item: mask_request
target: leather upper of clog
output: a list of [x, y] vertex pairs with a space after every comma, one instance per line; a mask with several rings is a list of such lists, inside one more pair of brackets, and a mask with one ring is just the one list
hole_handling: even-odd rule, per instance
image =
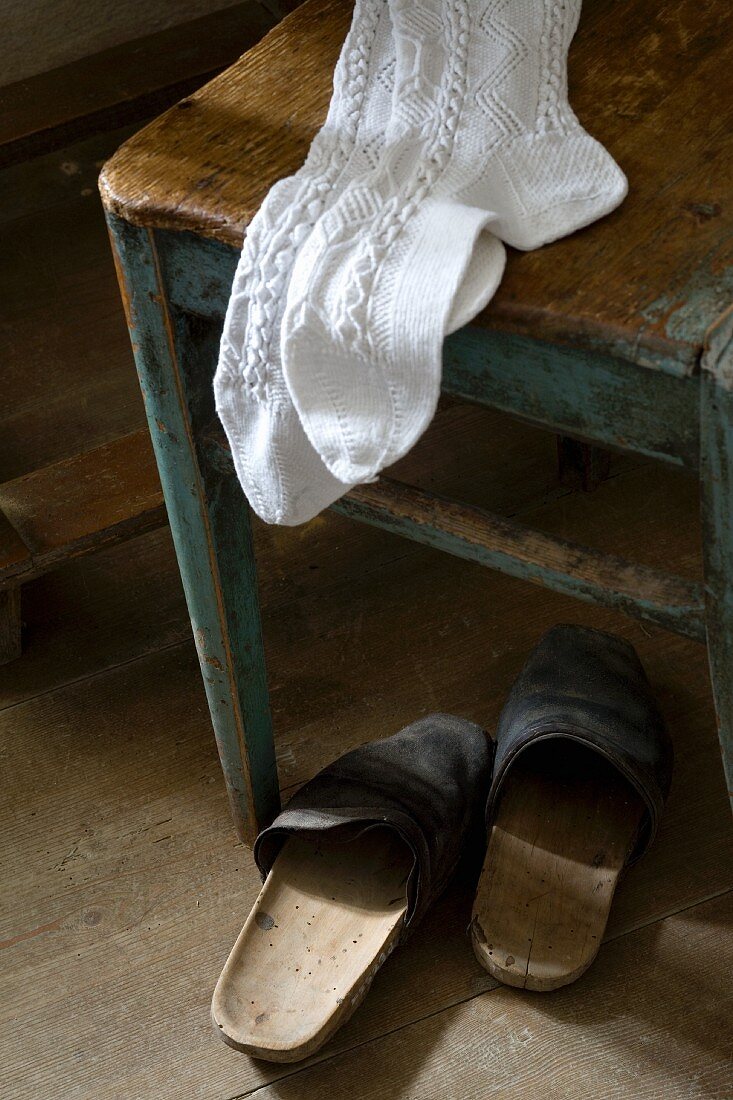
[[647, 849], [654, 838], [671, 782], [673, 759], [672, 745], [642, 665], [632, 645], [625, 640], [599, 631], [571, 625], [560, 625], [551, 629], [534, 649], [514, 685], [499, 719], [493, 780], [487, 806], [487, 825], [491, 825], [506, 776], [519, 755], [531, 745], [548, 738], [568, 738], [581, 742], [610, 761], [638, 793], [645, 806], [645, 816], [629, 862], [635, 862]]
[[268, 873], [288, 835], [341, 830], [346, 843], [356, 827], [387, 826], [397, 831], [411, 850], [414, 864], [407, 883], [408, 905], [404, 927], [416, 924], [432, 900], [440, 894], [457, 864], [469, 830], [479, 820], [490, 784], [493, 744], [482, 729], [470, 721], [436, 713], [416, 721], [392, 737], [366, 744], [348, 753], [324, 769], [297, 792], [271, 826], [258, 834], [253, 854], [263, 877]]

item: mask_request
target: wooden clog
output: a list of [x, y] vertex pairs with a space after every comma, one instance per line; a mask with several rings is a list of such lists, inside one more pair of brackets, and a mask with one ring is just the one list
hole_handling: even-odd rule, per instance
[[212, 1019], [220, 1038], [235, 1048], [272, 1061], [295, 1061], [315, 1052], [360, 1004], [380, 966], [444, 888], [458, 861], [466, 835], [484, 803], [490, 780], [491, 743], [478, 725], [445, 715], [433, 715], [415, 723], [390, 738], [355, 749], [325, 769], [296, 794], [274, 823], [257, 838], [254, 855], [266, 881], [224, 968], [213, 996]]
[[533, 652], [513, 688], [498, 725], [495, 772], [487, 806], [488, 848], [472, 912], [472, 942], [478, 960], [498, 981], [517, 987], [546, 992], [572, 982], [590, 966], [601, 944], [617, 882], [624, 867], [641, 856], [653, 839], [671, 778], [672, 749], [637, 654], [626, 641], [595, 631], [562, 625], [549, 632]]

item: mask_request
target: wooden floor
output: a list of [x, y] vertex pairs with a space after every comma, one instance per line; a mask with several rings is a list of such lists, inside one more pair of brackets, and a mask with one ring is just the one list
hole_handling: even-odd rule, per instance
[[[622, 881], [599, 960], [578, 984], [546, 996], [496, 986], [473, 958], [467, 933], [472, 895], [470, 867], [379, 975], [366, 1002], [333, 1042], [305, 1066], [268, 1066], [231, 1051], [212, 1034], [207, 1013], [213, 985], [259, 886], [250, 856], [233, 834], [169, 535], [160, 531], [75, 563], [30, 585], [25, 593], [26, 651], [21, 661], [0, 670], [2, 938], [0, 1060], [3, 1098], [228, 1100], [249, 1096], [287, 1100], [477, 1100], [507, 1098], [666, 1100], [733, 1097], [731, 974], [733, 970], [733, 833], [720, 769], [704, 648], [329, 515], [299, 530], [257, 529], [267, 647], [281, 781], [286, 795], [337, 754], [433, 710], [448, 710], [494, 727], [503, 699], [528, 650], [549, 625], [565, 620], [618, 631], [638, 646], [674, 736], [677, 762], [670, 802], [655, 849]], [[98, 203], [87, 191], [98, 150], [87, 147], [38, 164], [4, 230], [0, 351], [11, 398], [0, 407], [0, 468], [7, 479], [139, 426], [142, 416]], [[611, 478], [595, 494], [576, 494], [557, 484], [553, 438], [468, 406], [448, 405], [399, 474], [551, 531], [699, 576], [696, 487], [692, 479], [627, 459], [614, 459]]]

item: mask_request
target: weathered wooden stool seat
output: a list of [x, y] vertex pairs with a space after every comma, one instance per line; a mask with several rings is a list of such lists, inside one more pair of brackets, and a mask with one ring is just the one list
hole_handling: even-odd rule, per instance
[[[585, 231], [534, 254], [512, 255], [505, 279], [483, 322], [496, 328], [537, 338], [564, 339], [683, 375], [696, 369], [706, 330], [730, 301], [733, 284], [720, 276], [733, 261], [733, 103], [728, 75], [733, 59], [725, 6], [682, 2], [672, 16], [647, 0], [596, 0], [586, 6], [571, 54], [571, 94], [577, 114], [613, 153], [630, 178], [630, 196], [617, 212]], [[310, 0], [218, 78], [156, 120], [126, 144], [105, 167], [101, 182], [106, 207], [135, 224], [188, 231], [239, 246], [247, 225], [274, 181], [297, 170], [327, 112], [333, 70], [354, 6], [349, 0]]]
[[[360, 488], [336, 506], [342, 512], [551, 587], [613, 606], [708, 642], [723, 744], [733, 724], [733, 358], [731, 353], [733, 273], [733, 47], [725, 6], [687, 0], [661, 7], [650, 0], [596, 0], [586, 5], [571, 53], [571, 100], [581, 120], [607, 146], [630, 178], [630, 196], [615, 213], [580, 233], [536, 252], [510, 256], [504, 281], [488, 310], [446, 343], [444, 387], [451, 394], [492, 405], [567, 435], [700, 470], [706, 537], [706, 585], [698, 585], [533, 533], [495, 517], [388, 482]], [[114, 242], [153, 436], [227, 778], [241, 831], [248, 836], [277, 806], [247, 518], [215, 420], [210, 390], [221, 323], [243, 233], [273, 182], [298, 169], [327, 110], [333, 69], [352, 13], [350, 0], [308, 0], [235, 65], [128, 141], [104, 168], [100, 184]]]

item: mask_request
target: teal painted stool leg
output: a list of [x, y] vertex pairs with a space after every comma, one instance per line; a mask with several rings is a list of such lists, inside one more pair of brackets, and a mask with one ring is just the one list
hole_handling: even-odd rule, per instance
[[108, 222], [142, 391], [229, 798], [238, 834], [250, 845], [259, 830], [273, 819], [280, 806], [262, 641], [255, 565], [248, 507], [234, 476], [208, 462], [202, 434], [213, 413], [211, 386], [220, 330], [214, 322], [171, 308], [160, 266], [154, 234], [109, 215]]
[[18, 587], [0, 590], [0, 665], [11, 662], [21, 656], [21, 624], [20, 597], [21, 589]]
[[585, 443], [566, 436], [557, 436], [558, 471], [560, 484], [587, 492], [593, 492], [609, 477], [611, 453], [591, 444]]
[[708, 650], [721, 750], [728, 789], [733, 800], [733, 309], [722, 318], [709, 335], [708, 347], [704, 357], [701, 384], [701, 483]]

